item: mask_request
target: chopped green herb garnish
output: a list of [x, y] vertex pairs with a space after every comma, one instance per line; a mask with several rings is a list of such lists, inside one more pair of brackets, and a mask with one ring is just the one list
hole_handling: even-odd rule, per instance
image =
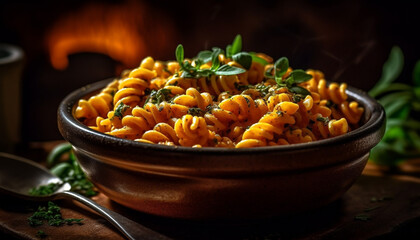
[[292, 95], [292, 98], [293, 102], [297, 103], [301, 101], [305, 98], [305, 95], [295, 93], [295, 94]]
[[256, 90], [260, 92], [261, 96], [264, 97], [267, 95], [268, 95], [270, 87], [271, 86], [266, 86], [263, 84], [257, 84], [255, 88]]
[[47, 235], [43, 230], [38, 230], [36, 234], [36, 237], [40, 238], [44, 238], [48, 236]]
[[29, 194], [35, 196], [42, 196], [51, 195], [63, 185], [63, 183], [49, 183], [51, 184], [43, 185], [42, 185], [38, 187], [30, 189]]
[[122, 101], [117, 107], [114, 113], [114, 117], [115, 116], [121, 119], [123, 116], [125, 111], [129, 108], [131, 107], [129, 105], [125, 105]]
[[171, 95], [171, 90], [169, 89], [163, 88], [156, 91], [157, 90], [152, 90], [148, 98], [146, 99], [145, 104], [150, 103], [156, 104], [158, 105], [164, 101], [169, 101], [171, 98], [170, 93]]
[[324, 117], [320, 116], [319, 117], [318, 116], [316, 120], [325, 123], [323, 124], [327, 124], [329, 122], [329, 118], [328, 117]]
[[76, 219], [72, 218], [68, 219], [63, 219], [61, 213], [61, 209], [57, 205], [50, 201], [49, 201], [47, 205], [48, 206], [39, 206], [37, 210], [33, 215], [28, 218], [28, 221], [31, 226], [38, 226], [42, 225], [46, 220], [50, 226], [60, 226], [64, 224], [82, 224], [82, 219]]
[[195, 116], [203, 116], [205, 112], [202, 109], [198, 108], [189, 108], [188, 110], [188, 114]]

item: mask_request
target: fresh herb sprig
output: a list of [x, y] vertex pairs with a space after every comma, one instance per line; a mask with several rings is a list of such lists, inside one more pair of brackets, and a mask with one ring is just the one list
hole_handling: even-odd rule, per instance
[[211, 56], [212, 66], [209, 68], [200, 68], [206, 59], [200, 59], [206, 57], [201, 54], [201, 58], [193, 59], [194, 65], [188, 61], [184, 59], [184, 48], [180, 43], [177, 48], [175, 53], [177, 61], [180, 65], [182, 71], [181, 77], [190, 78], [196, 78], [207, 77], [211, 75], [234, 75], [246, 72], [244, 69], [228, 65], [221, 65], [218, 57], [223, 51], [219, 48], [214, 48], [210, 56]]
[[[212, 51], [208, 50], [200, 51], [195, 58], [190, 61], [184, 60], [184, 48], [180, 43], [175, 52], [176, 58], [181, 68], [182, 72], [181, 77], [190, 78], [194, 78], [207, 77], [211, 75], [234, 75], [242, 73], [250, 69], [253, 61], [258, 62], [265, 66], [268, 62], [262, 58], [258, 57], [256, 53], [249, 53], [242, 50], [242, 37], [238, 33], [232, 43], [227, 46], [225, 51], [217, 47], [213, 47]], [[220, 63], [219, 58], [219, 54], [225, 54], [226, 58], [231, 59], [241, 65], [244, 69]], [[203, 64], [210, 63], [212, 64], [210, 68], [200, 68]]]
[[286, 57], [282, 57], [276, 61], [274, 65], [274, 77], [276, 82], [279, 87], [287, 87], [291, 93], [299, 94], [305, 96], [310, 95], [310, 92], [306, 89], [297, 85], [299, 84], [308, 81], [312, 78], [312, 75], [308, 74], [303, 70], [299, 69], [293, 70], [284, 80], [283, 77], [287, 72], [289, 67], [289, 61]]
[[416, 62], [413, 72], [413, 80], [412, 84], [401, 83], [396, 81], [403, 69], [404, 61], [403, 51], [396, 46], [392, 48], [388, 59], [383, 66], [382, 76], [375, 86], [368, 93], [377, 99], [384, 107], [386, 114], [386, 131], [384, 136], [380, 143], [372, 149], [370, 159], [376, 163], [385, 165], [394, 166], [403, 161], [414, 158], [420, 157], [420, 65], [420, 61]]
[[[72, 150], [71, 144], [67, 143], [63, 143], [56, 146], [50, 153], [47, 158], [47, 165], [51, 168], [50, 171], [61, 179], [65, 183], [70, 183], [72, 191], [77, 192], [88, 197], [94, 196], [98, 194], [98, 192], [94, 186], [87, 178], [83, 171], [82, 171]], [[61, 183], [54, 183], [45, 185], [34, 188], [30, 190], [30, 194], [40, 196], [49, 195], [57, 190], [61, 185]]]

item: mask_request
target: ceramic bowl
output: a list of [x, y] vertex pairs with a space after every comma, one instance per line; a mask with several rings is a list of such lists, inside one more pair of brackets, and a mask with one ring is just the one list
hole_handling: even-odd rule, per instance
[[360, 127], [344, 135], [314, 142], [282, 146], [241, 149], [201, 148], [175, 147], [142, 143], [121, 139], [92, 130], [75, 119], [74, 113], [78, 100], [93, 94], [106, 85], [109, 79], [86, 86], [71, 93], [61, 103], [58, 110], [58, 121], [59, 129], [63, 137], [72, 144], [81, 166], [87, 175], [100, 191], [114, 201], [135, 210], [159, 216], [187, 219], [248, 219], [267, 218], [287, 214], [291, 214], [324, 206], [340, 198], [351, 186], [361, 174], [368, 160], [370, 149], [378, 143], [384, 134], [385, 113], [381, 105], [362, 91], [351, 87], [347, 91], [349, 97], [357, 101], [365, 108]]

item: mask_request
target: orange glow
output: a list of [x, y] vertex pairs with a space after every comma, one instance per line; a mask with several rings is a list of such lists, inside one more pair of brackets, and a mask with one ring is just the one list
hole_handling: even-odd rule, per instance
[[[86, 52], [90, 52], [101, 53], [109, 56], [115, 60], [121, 62], [125, 67], [130, 68], [137, 66], [144, 57], [152, 52], [158, 46], [167, 46], [167, 42], [170, 38], [169, 26], [156, 23], [156, 18], [147, 17], [151, 15], [147, 9], [141, 3], [134, 1], [126, 1], [128, 2], [117, 4], [111, 4], [91, 3], [87, 4], [78, 10], [63, 16], [56, 21], [48, 33], [46, 40], [51, 62], [54, 68], [61, 70], [65, 69], [68, 65], [68, 56], [75, 53]], [[150, 41], [155, 46], [148, 48]], [[152, 38], [152, 40], [145, 39], [147, 38]], [[153, 27], [149, 26], [151, 23]]]

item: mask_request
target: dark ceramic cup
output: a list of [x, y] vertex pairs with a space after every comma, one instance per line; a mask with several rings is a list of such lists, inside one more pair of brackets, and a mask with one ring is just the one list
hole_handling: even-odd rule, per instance
[[68, 95], [61, 103], [58, 110], [58, 123], [60, 131], [64, 138], [72, 144], [82, 169], [101, 192], [116, 202], [139, 211], [160, 216], [187, 219], [250, 219], [265, 218], [295, 213], [324, 206], [340, 198], [351, 186], [361, 174], [368, 160], [369, 152], [381, 139], [384, 133], [385, 114], [381, 105], [362, 91], [349, 86], [347, 93], [351, 99], [357, 100], [365, 109], [360, 127], [344, 135], [314, 142], [283, 146], [265, 147], [246, 149], [196, 148], [166, 146], [136, 142], [118, 138], [92, 130], [75, 119], [74, 112], [78, 100], [91, 95], [107, 85], [109, 79], [79, 89]]

